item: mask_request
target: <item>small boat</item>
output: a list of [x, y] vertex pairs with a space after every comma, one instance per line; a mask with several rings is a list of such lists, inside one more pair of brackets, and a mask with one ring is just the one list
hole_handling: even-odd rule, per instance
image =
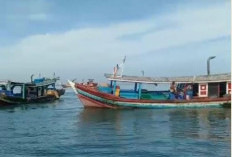
[[[208, 107], [228, 105], [231, 106], [231, 73], [226, 73], [224, 74], [203, 75], [197, 76], [173, 77], [146, 77], [130, 76], [110, 74], [105, 74], [105, 76], [108, 80], [110, 84], [100, 85], [91, 81], [84, 83], [74, 83], [70, 81], [69, 82], [73, 89], [84, 106], [85, 107], [114, 108], [112, 109], [125, 108], [174, 108], [178, 107], [182, 108], [191, 107]], [[165, 90], [155, 90], [157, 85], [161, 84], [165, 84], [169, 87], [175, 84], [175, 91], [172, 90], [172, 88]], [[132, 89], [123, 89], [123, 85], [119, 86], [124, 82], [134, 85]], [[149, 85], [151, 90], [145, 88], [144, 84]]]
[[62, 88], [69, 88], [72, 87], [68, 84], [61, 84]]
[[36, 103], [42, 103], [51, 102], [56, 100], [60, 98], [60, 96], [64, 94], [66, 90], [62, 89], [57, 89], [55, 86], [56, 81], [60, 79], [58, 78], [51, 78], [53, 79], [46, 78], [42, 78], [34, 79], [34, 81], [31, 77], [31, 82], [25, 83], [8, 81], [0, 82], [0, 106], [9, 105], [23, 104]]
[[[68, 83], [64, 84], [61, 84], [62, 88], [71, 88], [71, 85]], [[73, 79], [72, 82], [75, 82], [76, 79]]]

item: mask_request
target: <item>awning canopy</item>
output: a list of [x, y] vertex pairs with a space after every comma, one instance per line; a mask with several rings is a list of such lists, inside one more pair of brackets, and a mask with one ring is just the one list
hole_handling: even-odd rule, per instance
[[231, 80], [231, 73], [226, 73], [222, 74], [216, 74], [208, 75], [190, 76], [172, 77], [146, 77], [132, 76], [128, 76], [124, 75], [121, 77], [122, 76], [117, 76], [115, 77], [111, 74], [105, 74], [105, 76], [108, 80], [113, 81], [121, 82], [125, 82], [144, 83], [148, 84], [161, 83], [170, 83], [174, 81], [174, 82], [179, 83], [196, 83], [221, 82], [230, 82]]

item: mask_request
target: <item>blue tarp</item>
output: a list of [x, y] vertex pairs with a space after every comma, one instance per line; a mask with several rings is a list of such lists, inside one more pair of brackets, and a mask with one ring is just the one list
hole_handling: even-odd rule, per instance
[[46, 79], [42, 78], [40, 79], [34, 79], [34, 83], [40, 83], [44, 81]]

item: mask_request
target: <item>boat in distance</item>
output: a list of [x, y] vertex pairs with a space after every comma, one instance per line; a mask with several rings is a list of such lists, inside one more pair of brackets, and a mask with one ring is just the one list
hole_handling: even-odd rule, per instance
[[58, 78], [38, 78], [33, 80], [31, 76], [31, 82], [25, 83], [8, 81], [0, 82], [0, 106], [13, 105], [21, 104], [40, 103], [52, 102], [60, 98], [60, 96], [64, 94], [66, 90], [62, 89], [57, 89], [55, 85], [56, 81], [60, 79]]
[[[61, 87], [64, 88], [71, 88], [71, 84], [70, 86], [69, 82], [65, 84], [61, 84]], [[75, 82], [76, 80], [77, 79], [73, 79], [72, 82]]]
[[69, 88], [72, 87], [68, 84], [61, 84], [62, 88]]
[[[61, 84], [62, 88], [71, 88], [71, 85], [69, 83], [69, 82], [65, 84]], [[73, 82], [77, 79], [73, 79], [72, 82]]]
[[[226, 73], [224, 74], [203, 75], [197, 76], [173, 77], [153, 77], [124, 76], [126, 75], [117, 76], [113, 74], [105, 74], [105, 76], [109, 81], [111, 83], [102, 85], [95, 83], [92, 80], [86, 83], [76, 83], [69, 81], [69, 83], [72, 87], [77, 96], [84, 106], [85, 107], [114, 108], [112, 109], [125, 108], [174, 108], [178, 107], [182, 108], [191, 107], [216, 107], [225, 106], [230, 107], [231, 103], [231, 73]], [[148, 84], [154, 89], [155, 89], [154, 85], [163, 84], [171, 85], [170, 89], [161, 91], [157, 90], [150, 90], [143, 88], [143, 84]], [[134, 84], [133, 89], [122, 89], [122, 87], [118, 84], [124, 82]]]

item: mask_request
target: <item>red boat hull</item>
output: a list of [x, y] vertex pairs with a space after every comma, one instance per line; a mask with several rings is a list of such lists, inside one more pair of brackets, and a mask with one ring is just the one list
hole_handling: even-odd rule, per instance
[[84, 107], [88, 107], [86, 108], [90, 107], [105, 108], [114, 108], [114, 109], [118, 107], [111, 106], [100, 102], [95, 100], [79, 94], [77, 95], [80, 100], [84, 106]]

